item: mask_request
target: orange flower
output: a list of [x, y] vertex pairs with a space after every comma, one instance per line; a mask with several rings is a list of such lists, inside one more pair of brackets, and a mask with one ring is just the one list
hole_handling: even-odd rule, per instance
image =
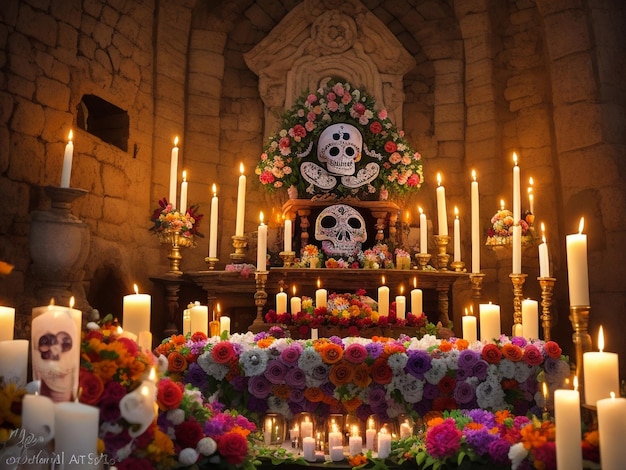
[[167, 357], [168, 363], [168, 370], [175, 372], [180, 372], [184, 371], [187, 367], [187, 361], [181, 353], [175, 351], [170, 353]]
[[308, 400], [312, 402], [321, 402], [324, 398], [325, 395], [321, 389], [317, 387], [310, 387], [304, 390], [304, 397]]
[[340, 345], [333, 343], [328, 343], [321, 349], [320, 354], [323, 361], [328, 364], [334, 364], [341, 360], [343, 356], [343, 349]]
[[519, 361], [523, 359], [524, 352], [520, 347], [512, 343], [507, 343], [502, 346], [502, 352], [504, 357], [512, 361]]
[[445, 340], [442, 340], [440, 346], [439, 344], [439, 349], [443, 352], [448, 352], [452, 350], [453, 349], [453, 345], [449, 342]]
[[505, 420], [511, 417], [510, 412], [507, 410], [499, 410], [495, 412], [494, 417], [497, 424], [502, 424], [506, 421]]
[[440, 415], [438, 416], [434, 416], [430, 418], [425, 417], [426, 421], [428, 427], [433, 427], [443, 423], [444, 421], [443, 416], [442, 418], [441, 413], [437, 413]]
[[354, 374], [353, 383], [357, 386], [361, 388], [366, 388], [370, 384], [372, 380], [369, 367], [366, 363], [362, 363], [354, 367]]
[[274, 385], [272, 388], [272, 394], [278, 398], [287, 399], [289, 398], [290, 394], [290, 388], [288, 385], [284, 384], [277, 384], [279, 385]]
[[118, 367], [114, 361], [108, 360], [103, 360], [98, 362], [93, 363], [94, 373], [99, 376], [103, 382], [110, 381], [117, 371]]
[[345, 400], [342, 402], [347, 412], [353, 412], [357, 410], [362, 403], [362, 399], [361, 401], [358, 397], [354, 397], [348, 400]]
[[257, 346], [262, 349], [266, 349], [267, 348], [274, 342], [274, 338], [272, 337], [266, 337], [268, 338], [264, 338], [257, 341]]
[[354, 377], [354, 368], [344, 361], [341, 361], [333, 365], [329, 373], [329, 381], [335, 385], [338, 386], [344, 385], [352, 382]]
[[484, 426], [484, 424], [475, 422], [470, 422], [465, 425], [465, 429], [468, 430], [479, 430], [483, 428]]
[[465, 339], [457, 339], [456, 343], [455, 341], [455, 346], [457, 350], [461, 351], [462, 350], [466, 350], [469, 346], [469, 341]]
[[357, 467], [363, 465], [367, 463], [367, 458], [362, 454], [357, 454], [357, 455], [349, 457], [349, 465], [352, 467]]
[[176, 335], [171, 337], [170, 336], [170, 340], [173, 344], [178, 345], [184, 345], [187, 341], [186, 337], [183, 335]]

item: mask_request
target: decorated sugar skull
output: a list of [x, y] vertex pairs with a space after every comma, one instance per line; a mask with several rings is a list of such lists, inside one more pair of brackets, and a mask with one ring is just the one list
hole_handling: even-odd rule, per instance
[[320, 135], [318, 142], [317, 152], [319, 161], [325, 163], [329, 173], [337, 175], [354, 175], [356, 171], [355, 163], [361, 159], [361, 155], [363, 144], [363, 139], [359, 130], [355, 127], [349, 124], [343, 123], [329, 125]]
[[338, 204], [327, 207], [323, 210], [316, 219], [315, 228], [315, 236], [316, 240], [321, 241], [324, 251], [330, 255], [341, 256], [348, 256], [353, 255], [361, 249], [361, 244], [367, 240], [367, 233], [365, 221], [359, 212], [347, 205], [342, 204]]

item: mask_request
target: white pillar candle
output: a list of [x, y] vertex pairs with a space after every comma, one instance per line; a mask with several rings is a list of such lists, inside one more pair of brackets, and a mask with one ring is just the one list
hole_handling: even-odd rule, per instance
[[462, 332], [463, 338], [471, 343], [477, 341], [477, 320], [475, 316], [469, 314], [466, 308], [465, 314], [462, 318]]
[[581, 427], [580, 393], [576, 390], [557, 389], [554, 394], [556, 436], [556, 448], [557, 470], [582, 470]]
[[148, 294], [139, 294], [137, 285], [135, 283], [134, 288], [135, 294], [126, 295], [123, 299], [123, 326], [124, 330], [137, 335], [142, 331], [150, 331], [151, 301], [151, 296]]
[[236, 209], [236, 225], [235, 236], [241, 237], [244, 233], [245, 210], [246, 190], [246, 176], [244, 175], [244, 171], [243, 162], [240, 165], [240, 176], [238, 182], [237, 204]]
[[331, 432], [330, 431], [328, 437], [329, 449], [332, 449], [334, 447], [343, 447], [343, 437], [341, 432], [340, 432], [335, 426]]
[[458, 208], [455, 206], [454, 210], [455, 214], [455, 218], [453, 223], [454, 245], [453, 261], [457, 262], [461, 262], [461, 252], [460, 229], [460, 222], [458, 212]]
[[287, 252], [291, 252], [292, 250], [292, 223], [291, 219], [286, 218], [288, 219], [285, 219], [284, 228], [284, 251]]
[[267, 226], [263, 222], [263, 214], [261, 211], [260, 216], [260, 223], [258, 227], [257, 256], [257, 271], [262, 272], [266, 271], [267, 265]]
[[315, 294], [315, 306], [316, 308], [327, 307], [327, 290], [322, 288], [321, 287], [321, 282], [318, 278], [317, 284], [317, 288]]
[[172, 208], [172, 209], [176, 209], [177, 193], [177, 187], [178, 157], [179, 153], [178, 142], [178, 136], [176, 136], [174, 140], [174, 145], [171, 151], [170, 174], [169, 197], [168, 201]]
[[192, 335], [199, 331], [204, 333], [208, 335], [208, 323], [209, 319], [208, 312], [208, 306], [204, 305], [194, 305], [190, 310], [190, 330]]
[[476, 179], [476, 173], [473, 169], [472, 174], [473, 180], [471, 183], [471, 231], [472, 241], [471, 239], [472, 247], [472, 273], [480, 273], [480, 257], [481, 241], [479, 215], [479, 190], [478, 183]]
[[230, 317], [226, 316], [220, 316], [220, 332], [222, 335], [225, 331], [227, 335], [230, 335], [231, 320]]
[[378, 312], [380, 316], [389, 316], [389, 287], [383, 285], [378, 288]]
[[344, 456], [343, 451], [343, 446], [331, 446], [330, 449], [330, 457], [331, 461], [336, 462], [343, 460]]
[[138, 336], [137, 342], [139, 346], [142, 351], [151, 351], [152, 349], [152, 333], [149, 331], [141, 331]]
[[15, 309], [10, 307], [0, 306], [0, 341], [5, 341], [12, 340], [14, 337]]
[[584, 395], [586, 404], [594, 406], [598, 400], [608, 398], [611, 392], [619, 391], [619, 359], [617, 353], [604, 352], [604, 337], [602, 327], [600, 327], [598, 338], [598, 352], [587, 352], [583, 354], [584, 388]]
[[512, 274], [521, 274], [521, 225], [516, 225], [511, 229], [513, 230], [512, 249]]
[[368, 428], [366, 431], [366, 448], [369, 450], [374, 450], [374, 440], [376, 436], [376, 430], [373, 428]]
[[318, 329], [316, 328], [312, 329], [311, 330], [311, 339], [313, 340], [317, 340], [319, 337]]
[[216, 194], [216, 186], [214, 183], [212, 187], [213, 192], [213, 196], [211, 202], [210, 229], [209, 227], [209, 258], [217, 258], [218, 217], [218, 198]]
[[378, 458], [385, 459], [389, 457], [391, 450], [391, 436], [384, 427], [378, 434]]
[[408, 421], [405, 421], [400, 424], [400, 437], [401, 439], [405, 439], [412, 435], [413, 434], [412, 429]]
[[587, 236], [582, 233], [584, 226], [584, 218], [580, 218], [579, 234], [571, 234], [566, 236], [566, 246], [568, 270], [568, 279], [570, 306], [589, 306], [589, 300], [588, 272], [587, 259]]
[[354, 456], [359, 454], [362, 453], [363, 448], [362, 437], [360, 436], [350, 436], [349, 439], [349, 454], [350, 456]]
[[423, 311], [423, 293], [421, 289], [416, 288], [411, 290], [411, 312], [416, 315], [420, 315]]
[[286, 313], [287, 311], [287, 294], [281, 290], [280, 292], [276, 294], [276, 300], [275, 298], [276, 306], [276, 313], [279, 314]]
[[624, 445], [624, 435], [626, 435], [626, 398], [616, 398], [613, 392], [610, 398], [598, 400], [597, 405], [599, 439], [602, 470], [622, 470], [626, 461], [626, 445]]
[[[82, 311], [77, 309], [73, 308], [75, 304], [75, 298], [72, 296], [69, 303], [69, 312], [75, 324], [77, 332], [80, 338], [82, 330]], [[80, 357], [80, 353], [78, 350], [77, 353]]]
[[[99, 408], [75, 402], [64, 402], [54, 404], [55, 422], [55, 454], [63, 454], [65, 458], [64, 469], [71, 468], [83, 469], [98, 468], [97, 457], [97, 449], [99, 425]], [[91, 455], [92, 459], [88, 460]]]
[[513, 215], [514, 223], [518, 224], [521, 218], [521, 195], [520, 191], [521, 186], [520, 181], [520, 169], [518, 165], [516, 153], [514, 151], [513, 156], [514, 163], [513, 172]]
[[72, 130], [69, 131], [68, 142], [65, 148], [62, 170], [61, 181], [61, 187], [66, 188], [70, 187], [71, 172], [72, 168], [73, 156], [73, 150], [74, 148], [72, 140], [73, 135]]
[[307, 418], [303, 421], [301, 421], [300, 426], [300, 430], [302, 438], [310, 437], [311, 439], [313, 436], [313, 423]]
[[406, 317], [406, 296], [402, 295], [398, 295], [400, 296], [396, 296], [396, 317], [399, 319], [405, 319]]
[[183, 171], [182, 176], [183, 179], [181, 183], [180, 208], [181, 213], [185, 214], [187, 210], [188, 190], [188, 185], [186, 171]]
[[182, 331], [184, 336], [188, 336], [186, 335], [191, 332], [191, 310], [192, 309], [188, 308], [183, 311], [182, 326]]
[[313, 462], [316, 460], [315, 453], [315, 440], [312, 436], [303, 437], [303, 456], [305, 460], [309, 462]]
[[423, 210], [420, 206], [418, 209], [420, 214], [420, 254], [428, 254], [428, 234], [427, 219], [426, 214], [424, 214]]
[[6, 383], [13, 383], [22, 388], [26, 386], [28, 369], [28, 358], [29, 340], [17, 339], [19, 340], [10, 340], [0, 341], [0, 377], [3, 377]]
[[485, 341], [490, 342], [499, 339], [501, 335], [500, 310], [500, 306], [491, 303], [487, 304], [479, 304], [480, 337], [481, 341]]
[[548, 246], [546, 242], [545, 231], [545, 227], [543, 221], [541, 224], [542, 239], [542, 243], [538, 247], [539, 258], [540, 272], [540, 277], [550, 277], [549, 255]]
[[530, 299], [524, 299], [521, 304], [522, 324], [522, 336], [527, 339], [539, 339], [539, 325], [538, 302]]
[[296, 314], [302, 311], [302, 301], [301, 297], [293, 296], [290, 300], [290, 313], [292, 314]]
[[27, 433], [31, 433], [38, 438], [43, 439], [43, 443], [47, 443], [54, 438], [55, 429], [54, 402], [48, 397], [37, 394], [27, 394], [23, 397], [22, 406], [22, 427]]
[[436, 190], [436, 195], [438, 215], [438, 234], [442, 236], [448, 236], [447, 214], [446, 205], [445, 188], [441, 184], [441, 177], [440, 173], [437, 173], [438, 186]]

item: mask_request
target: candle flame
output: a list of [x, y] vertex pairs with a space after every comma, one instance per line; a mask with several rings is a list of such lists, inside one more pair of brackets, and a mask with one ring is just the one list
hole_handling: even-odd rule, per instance
[[51, 298], [49, 303], [49, 307], [51, 307], [55, 305], [55, 299], [53, 298]]
[[504, 210], [505, 205], [504, 200], [505, 199], [501, 199], [500, 203], [501, 209], [502, 210]]
[[75, 303], [75, 297], [73, 296], [72, 295], [69, 301], [69, 307], [72, 308], [74, 307]]
[[317, 288], [320, 289], [321, 287], [321, 281], [319, 277], [317, 280]]
[[423, 214], [423, 210], [421, 206], [418, 206], [418, 210], [420, 214]]
[[73, 131], [70, 129], [68, 136], [68, 141], [71, 142], [73, 138]]
[[264, 219], [264, 215], [262, 211], [261, 210], [259, 218], [260, 220], [261, 225], [263, 225]]
[[156, 377], [156, 372], [155, 367], [152, 367], [149, 374], [148, 379], [153, 382], [155, 381]]
[[404, 286], [402, 285], [400, 285], [400, 295], [403, 295], [404, 291]]
[[118, 326], [117, 330], [117, 334], [120, 335], [123, 333], [123, 328], [120, 326]]
[[470, 314], [473, 315], [474, 315], [473, 306], [474, 305], [470, 305], [469, 310], [470, 310]]
[[579, 384], [578, 377], [576, 376], [574, 376], [573, 382], [573, 386], [575, 391], [578, 391]]
[[438, 171], [437, 176], [437, 180], [438, 186], [440, 186], [442, 181], [442, 178], [440, 173]]
[[221, 306], [218, 302], [216, 305], [216, 308], [218, 315], [221, 313]]
[[544, 382], [542, 384], [542, 390], [544, 398], [545, 399], [547, 400], [548, 398], [548, 389], [547, 384], [548, 383]]
[[529, 180], [529, 186], [530, 184], [531, 188], [528, 189], [532, 191], [532, 187], [534, 183], [533, 177], [530, 177]]
[[240, 172], [242, 176], [244, 173], [244, 168], [243, 163], [240, 163]]
[[456, 218], [460, 217], [459, 216], [459, 211], [457, 206], [455, 206], [454, 209], [454, 213]]
[[178, 145], [179, 140], [178, 136], [175, 136], [174, 143], [174, 147], [177, 147]]
[[416, 275], [413, 279], [413, 284], [415, 290], [417, 287], [417, 278]]
[[142, 386], [141, 391], [141, 395], [145, 396], [143, 397], [148, 397], [149, 393], [149, 391], [148, 386]]
[[466, 316], [470, 315], [469, 314], [467, 306], [464, 310], [464, 315]]
[[518, 158], [516, 152], [513, 152], [513, 157], [514, 165], [517, 166], [518, 162]]
[[134, 290], [135, 294], [138, 294], [138, 288], [137, 284], [134, 284]]
[[610, 393], [610, 397], [613, 401], [615, 398], [615, 394], [612, 390]]
[[582, 234], [584, 227], [584, 217], [581, 217], [579, 224], [579, 234]]
[[296, 296], [296, 287], [294, 284], [292, 287], [293, 296]]
[[476, 171], [474, 170], [472, 170], [472, 175], [473, 181], [476, 181], [477, 179]]
[[384, 274], [381, 278], [381, 281], [382, 285], [385, 285], [385, 278]]
[[217, 184], [213, 183], [212, 187], [212, 191], [215, 198], [216, 196], [216, 185]]
[[183, 182], [186, 182], [187, 171], [186, 173], [185, 169], [182, 173]]
[[600, 326], [598, 336], [598, 346], [599, 352], [603, 352], [603, 350], [605, 346], [603, 330], [603, 328], [604, 327]]

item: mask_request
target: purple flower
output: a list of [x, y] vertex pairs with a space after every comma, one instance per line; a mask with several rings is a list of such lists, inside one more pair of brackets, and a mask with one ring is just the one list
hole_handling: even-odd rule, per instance
[[272, 326], [269, 330], [269, 335], [274, 337], [278, 339], [286, 337], [286, 334], [282, 327], [276, 326]]
[[491, 434], [486, 426], [482, 428], [477, 430], [468, 430], [464, 431], [465, 437], [467, 442], [473, 449], [478, 455], [486, 455], [489, 451], [489, 446], [494, 440], [499, 437], [495, 434]]
[[373, 342], [369, 343], [365, 346], [367, 351], [369, 355], [372, 359], [376, 359], [381, 355], [383, 351], [383, 347], [382, 343], [376, 342]]
[[408, 350], [408, 359], [405, 368], [407, 372], [415, 377], [420, 379], [424, 379], [424, 374], [430, 370], [432, 366], [431, 363], [431, 357], [429, 353], [425, 351], [419, 350]]
[[490, 457], [495, 463], [503, 465], [508, 465], [511, 463], [508, 454], [510, 448], [510, 444], [504, 439], [499, 437], [491, 441], [489, 445], [488, 452]]
[[371, 387], [368, 398], [369, 400], [370, 406], [374, 407], [378, 406], [382, 404], [387, 405], [386, 398], [386, 392], [384, 388], [380, 387]]
[[424, 384], [423, 397], [424, 399], [431, 400], [439, 396], [440, 393], [437, 385], [427, 382]]
[[287, 372], [287, 368], [283, 362], [276, 360], [270, 360], [267, 365], [264, 375], [270, 383], [275, 384], [279, 384], [283, 382]]
[[253, 339], [254, 342], [257, 342], [263, 339], [265, 339], [269, 336], [270, 336], [268, 332], [263, 331], [256, 334]]
[[336, 387], [335, 385], [330, 382], [326, 382], [320, 385], [320, 389], [325, 395], [329, 396], [333, 396], [334, 391]]
[[192, 386], [202, 390], [209, 384], [208, 376], [199, 364], [194, 362], [189, 365], [185, 378], [186, 383], [191, 384]]
[[321, 364], [312, 369], [310, 374], [313, 379], [320, 381], [325, 381], [328, 379], [329, 367], [325, 364]]
[[292, 402], [298, 403], [303, 401], [304, 399], [304, 391], [296, 388], [291, 388], [290, 390], [289, 401]]
[[240, 375], [235, 375], [230, 381], [231, 384], [236, 391], [241, 392], [245, 391], [247, 388], [248, 383], [248, 379], [244, 376]]
[[458, 361], [459, 368], [467, 370], [472, 370], [473, 366], [477, 363], [480, 358], [480, 354], [472, 350], [466, 349], [459, 352]]
[[287, 365], [292, 365], [297, 364], [302, 350], [302, 346], [298, 343], [294, 343], [286, 348], [282, 351], [280, 356], [280, 360]]
[[465, 414], [469, 416], [473, 421], [477, 423], [482, 424], [488, 428], [492, 428], [496, 426], [495, 419], [494, 415], [488, 411], [480, 409], [474, 409], [465, 412]]
[[293, 367], [288, 370], [285, 376], [284, 382], [291, 388], [295, 388], [302, 389], [306, 387], [306, 375], [303, 370], [298, 367]]
[[461, 405], [466, 404], [472, 401], [475, 397], [475, 389], [470, 383], [463, 381], [456, 383], [454, 394], [454, 400]]
[[528, 344], [527, 340], [523, 337], [520, 337], [516, 336], [516, 337], [511, 338], [511, 343], [520, 347], [523, 348]]
[[342, 338], [341, 338], [337, 336], [331, 336], [329, 339], [330, 342], [341, 346], [343, 347], [344, 346]]
[[268, 397], [271, 391], [271, 384], [263, 375], [261, 375], [251, 377], [248, 383], [248, 391], [255, 397], [264, 399]]
[[268, 405], [266, 399], [258, 398], [252, 395], [249, 398], [247, 402], [247, 407], [251, 412], [262, 413], [266, 412], [268, 409]]
[[488, 365], [485, 360], [480, 360], [473, 366], [472, 371], [472, 375], [476, 377], [480, 380], [484, 380], [487, 376], [488, 369]]

